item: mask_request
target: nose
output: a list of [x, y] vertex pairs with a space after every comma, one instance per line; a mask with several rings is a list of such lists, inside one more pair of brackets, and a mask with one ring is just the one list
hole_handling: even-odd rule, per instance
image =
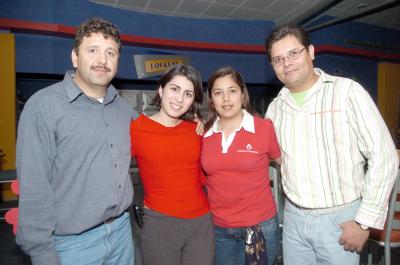
[[283, 61], [282, 65], [284, 66], [288, 66], [291, 62], [292, 61], [287, 58], [289, 57], [283, 57], [283, 59], [282, 57]]
[[229, 94], [230, 93], [223, 93], [223, 97], [224, 101], [228, 101], [230, 99]]
[[106, 52], [99, 52], [98, 55], [98, 62], [102, 64], [106, 64], [107, 60], [107, 57]]
[[180, 93], [178, 94], [177, 94], [176, 98], [177, 102], [181, 103], [182, 102], [183, 102], [184, 97], [184, 93]]

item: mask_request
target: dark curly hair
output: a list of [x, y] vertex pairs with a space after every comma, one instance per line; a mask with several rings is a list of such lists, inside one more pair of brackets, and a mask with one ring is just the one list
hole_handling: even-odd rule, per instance
[[111, 38], [117, 43], [119, 48], [120, 53], [121, 45], [120, 32], [118, 28], [112, 23], [102, 18], [98, 17], [93, 17], [79, 25], [76, 31], [73, 46], [74, 51], [78, 54], [79, 47], [84, 37], [89, 37], [93, 33], [102, 33], [105, 39]]

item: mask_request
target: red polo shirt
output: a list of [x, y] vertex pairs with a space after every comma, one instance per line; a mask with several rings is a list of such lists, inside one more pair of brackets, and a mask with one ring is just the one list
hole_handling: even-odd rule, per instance
[[216, 130], [216, 124], [208, 131], [203, 139], [203, 143], [201, 159], [202, 165], [207, 177], [207, 191], [209, 202], [214, 224], [223, 227], [244, 227], [260, 223], [273, 217], [276, 213], [276, 208], [272, 193], [270, 186], [269, 171], [269, 160], [279, 158], [280, 152], [272, 122], [250, 114], [244, 111], [244, 116], [241, 127], [236, 133], [230, 145], [227, 149], [222, 147], [222, 133]]

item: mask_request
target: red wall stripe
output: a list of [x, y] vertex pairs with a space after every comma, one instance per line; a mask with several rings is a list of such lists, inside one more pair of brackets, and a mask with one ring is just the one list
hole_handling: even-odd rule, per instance
[[[234, 53], [257, 54], [265, 54], [265, 47], [262, 45], [230, 44], [224, 43], [199, 42], [147, 37], [135, 35], [130, 35], [122, 34], [121, 38], [124, 44], [136, 46], [162, 48], [163, 49], [186, 50], [190, 50], [210, 52]], [[18, 32], [45, 35], [50, 35], [68, 37], [72, 38], [75, 32], [75, 27], [57, 24], [34, 22], [30, 21], [4, 18], [0, 18], [0, 29], [7, 30], [14, 32]], [[400, 61], [400, 54], [394, 54], [376, 51], [372, 51], [345, 47], [342, 46], [325, 44], [316, 46], [316, 53], [328, 53], [361, 57], [378, 60], [391, 60]]]

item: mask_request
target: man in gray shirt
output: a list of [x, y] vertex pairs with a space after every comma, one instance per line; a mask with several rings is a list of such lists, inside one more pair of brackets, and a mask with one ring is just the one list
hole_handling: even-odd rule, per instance
[[126, 210], [132, 201], [133, 195], [132, 183], [128, 172], [130, 163], [130, 144], [129, 129], [130, 121], [138, 115], [119, 95], [110, 82], [116, 74], [121, 44], [119, 30], [112, 23], [100, 18], [93, 18], [81, 24], [77, 30], [71, 57], [75, 71], [67, 71], [63, 81], [41, 90], [32, 96], [26, 104], [21, 116], [18, 129], [17, 150], [17, 171], [20, 187], [19, 210], [19, 222], [16, 241], [31, 258], [33, 264], [61, 264], [65, 265], [104, 264], [133, 265], [133, 244], [129, 216]]

